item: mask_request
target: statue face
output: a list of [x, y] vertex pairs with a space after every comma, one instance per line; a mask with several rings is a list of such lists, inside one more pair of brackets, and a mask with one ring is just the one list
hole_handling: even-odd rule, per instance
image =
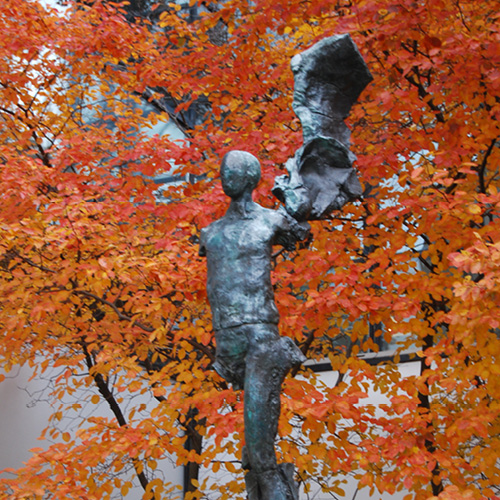
[[225, 155], [221, 167], [221, 181], [224, 193], [233, 199], [241, 197], [246, 192], [252, 192], [257, 185], [260, 178], [260, 165], [257, 159], [249, 153], [240, 151], [233, 151]]
[[223, 189], [226, 195], [232, 198], [239, 198], [247, 189], [247, 182], [245, 169], [238, 165], [231, 164], [221, 169], [221, 181]]

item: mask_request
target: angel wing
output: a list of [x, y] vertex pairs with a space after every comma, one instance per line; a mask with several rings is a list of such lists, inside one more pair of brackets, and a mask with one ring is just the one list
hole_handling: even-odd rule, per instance
[[350, 131], [344, 121], [360, 94], [373, 78], [356, 46], [349, 35], [339, 35], [322, 40], [307, 50], [293, 57], [291, 64], [295, 79], [293, 109], [301, 122], [303, 131], [303, 145], [287, 163], [288, 174], [277, 178], [272, 192], [284, 203], [287, 211], [298, 220], [312, 220], [327, 218], [333, 210], [340, 209], [346, 202], [361, 197], [362, 189], [352, 165], [356, 157], [349, 149]]

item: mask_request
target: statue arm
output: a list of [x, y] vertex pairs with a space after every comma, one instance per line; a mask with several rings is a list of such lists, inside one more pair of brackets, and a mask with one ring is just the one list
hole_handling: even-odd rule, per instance
[[311, 211], [312, 205], [308, 189], [298, 171], [295, 157], [291, 157], [287, 162], [286, 167], [288, 171], [288, 175], [279, 176], [275, 180], [275, 184], [272, 190], [273, 194], [283, 203], [288, 214], [298, 221], [304, 221], [308, 219]]
[[276, 213], [280, 219], [278, 224], [273, 243], [281, 245], [287, 250], [291, 251], [295, 250], [296, 244], [297, 242], [306, 240], [310, 234], [310, 226], [308, 222], [304, 221], [298, 221], [282, 208], [280, 208]]

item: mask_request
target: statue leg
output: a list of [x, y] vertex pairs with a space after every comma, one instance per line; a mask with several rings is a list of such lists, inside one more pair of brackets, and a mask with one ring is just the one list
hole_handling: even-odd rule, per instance
[[250, 470], [247, 483], [254, 483], [254, 498], [260, 500], [292, 500], [297, 497], [296, 487], [289, 469], [277, 464], [274, 442], [277, 432], [280, 409], [280, 400], [281, 386], [285, 376], [290, 369], [304, 361], [304, 356], [289, 338], [280, 338], [275, 325], [255, 325], [255, 331], [251, 334], [246, 362], [244, 404], [245, 437], [247, 466]]

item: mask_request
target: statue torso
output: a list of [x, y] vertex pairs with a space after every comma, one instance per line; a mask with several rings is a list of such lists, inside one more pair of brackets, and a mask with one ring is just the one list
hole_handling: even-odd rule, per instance
[[279, 316], [275, 303], [270, 274], [272, 246], [281, 231], [287, 231], [287, 220], [280, 212], [266, 209], [257, 204], [252, 204], [252, 210], [244, 216], [228, 212], [225, 216], [213, 223], [201, 232], [201, 251], [207, 255], [207, 292], [212, 311], [214, 329], [222, 329], [251, 323], [278, 323]]

